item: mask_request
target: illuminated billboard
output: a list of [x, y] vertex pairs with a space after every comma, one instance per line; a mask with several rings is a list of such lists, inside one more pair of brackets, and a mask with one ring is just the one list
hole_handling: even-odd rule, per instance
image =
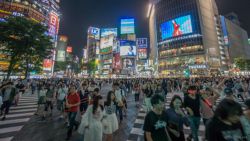
[[68, 53], [72, 53], [72, 47], [68, 46], [66, 50]]
[[100, 29], [98, 28], [93, 27], [89, 27], [88, 32], [88, 36], [94, 38], [98, 40], [100, 39]]
[[135, 33], [135, 29], [134, 18], [129, 18], [131, 19], [121, 19], [121, 34], [134, 34]]
[[130, 68], [134, 68], [135, 66], [135, 60], [130, 58], [131, 59], [127, 58], [125, 59], [123, 59], [123, 68], [125, 69]]
[[113, 62], [113, 68], [116, 69], [121, 69], [121, 60], [120, 55], [121, 54], [117, 53], [114, 55]]
[[110, 35], [108, 36], [102, 37], [100, 43], [100, 54], [103, 54], [112, 52], [112, 50], [114, 43], [114, 35]]
[[51, 71], [52, 69], [53, 61], [50, 59], [44, 59], [43, 66], [43, 70], [46, 71]]
[[160, 29], [161, 27], [161, 34], [162, 40], [174, 37], [180, 36], [194, 32], [193, 31], [192, 26], [191, 15], [186, 15], [188, 16], [177, 17], [179, 18], [173, 19], [162, 24], [161, 23]]
[[120, 40], [120, 56], [126, 56], [130, 57], [129, 56], [133, 57], [136, 56], [137, 53], [136, 48], [136, 43], [133, 41], [122, 40], [121, 42]]
[[117, 36], [117, 32], [118, 32], [117, 28], [102, 28], [101, 31], [101, 37], [108, 36], [108, 35], [112, 35], [113, 34], [116, 38]]
[[138, 38], [136, 39], [137, 47], [140, 48], [147, 48], [148, 47], [147, 42], [147, 38]]
[[145, 48], [141, 49], [138, 49], [138, 55], [139, 59], [147, 59], [147, 49]]
[[57, 53], [57, 57], [56, 61], [59, 61], [64, 62], [66, 59], [66, 55], [64, 50], [58, 50]]
[[49, 35], [53, 38], [53, 42], [57, 41], [57, 36], [59, 28], [59, 18], [57, 14], [53, 12], [50, 13], [49, 26], [48, 35]]

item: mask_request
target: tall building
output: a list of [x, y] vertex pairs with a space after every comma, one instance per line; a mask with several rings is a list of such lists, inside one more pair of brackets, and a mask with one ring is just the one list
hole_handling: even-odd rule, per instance
[[213, 75], [217, 75], [221, 69], [222, 65], [222, 53], [224, 50], [220, 40], [221, 34], [218, 10], [214, 0], [151, 0], [150, 2], [148, 16], [149, 20], [150, 42], [150, 46], [151, 52], [150, 57], [153, 62], [157, 62], [159, 75], [161, 77], [176, 77], [185, 76], [184, 72], [188, 70], [191, 76]]
[[94, 62], [98, 69], [96, 70], [91, 70], [94, 68], [88, 68], [89, 73], [95, 74], [99, 75], [99, 71], [98, 71], [100, 66], [99, 65], [100, 56], [99, 52], [100, 48], [100, 29], [95, 27], [89, 27], [88, 30], [87, 35], [88, 33], [87, 40], [87, 48], [88, 62], [91, 63], [89, 62]]
[[68, 43], [68, 37], [63, 35], [61, 35], [60, 34], [59, 39], [57, 43], [56, 52], [57, 50], [56, 57], [56, 61], [61, 62], [65, 62], [66, 60], [66, 50]]
[[[250, 46], [248, 40], [248, 35], [246, 30], [245, 30], [241, 27], [240, 26], [239, 22], [235, 22], [235, 18], [229, 18], [229, 19], [222, 16], [221, 15], [221, 20], [223, 24], [223, 29], [227, 31], [222, 33], [224, 33], [225, 44], [227, 45], [227, 46], [229, 54], [229, 58], [230, 64], [233, 64], [236, 57], [237, 58], [242, 57], [248, 59], [250, 59]], [[236, 16], [237, 18], [237, 15], [233, 15]], [[237, 21], [239, 21], [238, 19]]]
[[[56, 47], [58, 31], [59, 29], [59, 23], [60, 19], [59, 14], [59, 5], [60, 1], [58, 0], [53, 0], [37, 1], [33, 0], [29, 1], [25, 0], [1, 0], [0, 3], [0, 22], [4, 20], [3, 18], [10, 16], [23, 16], [28, 18], [34, 21], [42, 24], [48, 26], [48, 35], [49, 35], [53, 38], [54, 46], [55, 47]], [[53, 58], [49, 59], [45, 59], [43, 65], [43, 70], [48, 73], [52, 73], [53, 71], [53, 67], [55, 59], [55, 51], [53, 51]], [[0, 70], [0, 71], [6, 69], [6, 66], [8, 66], [8, 60], [0, 61]], [[1, 62], [5, 62], [2, 64], [5, 66], [1, 67], [2, 63]]]

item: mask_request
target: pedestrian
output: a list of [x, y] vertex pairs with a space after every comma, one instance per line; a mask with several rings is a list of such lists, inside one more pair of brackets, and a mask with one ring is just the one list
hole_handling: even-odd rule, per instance
[[241, 125], [239, 121], [240, 117], [241, 116], [243, 111], [242, 110], [241, 105], [233, 100], [229, 99], [225, 99], [220, 102], [215, 111], [214, 117], [210, 120], [208, 122], [206, 126], [206, 137], [207, 141], [246, 141], [246, 136], [245, 136]]
[[57, 107], [58, 111], [62, 112], [61, 113], [61, 115], [60, 118], [66, 117], [64, 115], [64, 101], [66, 100], [64, 100], [68, 92], [68, 89], [65, 84], [61, 83], [63, 84], [60, 84], [57, 92]]
[[3, 115], [2, 121], [3, 120], [7, 119], [6, 118], [6, 116], [9, 112], [9, 110], [14, 99], [17, 91], [16, 92], [16, 88], [14, 87], [12, 82], [8, 82], [5, 86], [2, 87], [1, 91], [3, 98], [3, 103], [1, 107], [1, 115]]
[[114, 83], [113, 86], [114, 90], [113, 90], [115, 94], [116, 101], [117, 103], [116, 112], [116, 114], [118, 110], [119, 114], [120, 119], [119, 117], [120, 120], [119, 123], [121, 123], [123, 119], [123, 109], [124, 105], [123, 100], [123, 93], [124, 93], [122, 89], [119, 88], [119, 84], [118, 83]]
[[[35, 114], [36, 115], [38, 115], [39, 111], [41, 108], [41, 107], [45, 106], [46, 102], [46, 95], [47, 91], [44, 87], [43, 85], [41, 88], [41, 89], [38, 94], [38, 105], [37, 110]], [[42, 119], [45, 120], [45, 113], [46, 115], [44, 108], [43, 109], [43, 114]]]
[[48, 111], [50, 108], [50, 114], [49, 114], [52, 119], [53, 107], [53, 103], [55, 96], [56, 91], [54, 89], [53, 85], [50, 85], [46, 93], [46, 98], [45, 111], [47, 116], [49, 112]]
[[213, 117], [214, 113], [213, 109], [213, 105], [215, 105], [216, 101], [219, 97], [220, 96], [218, 92], [212, 88], [208, 87], [205, 87], [204, 90], [202, 90], [200, 91], [201, 95], [201, 100], [200, 105], [201, 105], [200, 109], [201, 113], [201, 116], [203, 120], [204, 125], [206, 125], [206, 122]]
[[245, 108], [244, 115], [241, 116], [240, 120], [243, 127], [243, 129], [247, 139], [247, 141], [250, 141], [250, 99], [247, 99], [245, 102], [246, 110]]
[[102, 141], [103, 129], [102, 121], [101, 120], [103, 119], [104, 109], [102, 105], [101, 106], [101, 101], [102, 97], [100, 96], [96, 96], [93, 101], [93, 105], [88, 106], [88, 108], [86, 112], [82, 118], [85, 118], [86, 123], [85, 124], [84, 137], [84, 141]]
[[67, 132], [67, 136], [66, 140], [69, 140], [71, 138], [74, 126], [75, 126], [76, 130], [78, 128], [78, 124], [75, 120], [77, 113], [79, 109], [80, 101], [80, 97], [78, 93], [77, 94], [75, 86], [71, 85], [69, 89], [69, 95], [67, 95], [66, 102], [66, 106], [68, 109], [68, 115], [69, 125], [70, 125]]
[[82, 85], [82, 86], [79, 91], [78, 93], [79, 93], [81, 101], [80, 108], [81, 115], [83, 115], [86, 111], [88, 107], [89, 101], [89, 91], [88, 91], [86, 82], [85, 81]]
[[118, 121], [115, 113], [116, 111], [116, 105], [115, 96], [113, 91], [109, 91], [107, 96], [107, 100], [104, 104], [105, 114], [104, 118], [105, 117], [103, 121], [107, 122], [105, 123], [104, 124], [103, 132], [106, 136], [106, 141], [112, 141], [113, 139], [113, 133], [118, 130]]
[[167, 115], [164, 107], [164, 98], [160, 95], [154, 95], [151, 100], [152, 106], [153, 104], [153, 110], [148, 113], [147, 114], [145, 118], [143, 130], [145, 131], [145, 140], [148, 141], [171, 141], [171, 139], [167, 130], [167, 121], [168, 119], [166, 115]]
[[184, 106], [186, 109], [189, 115], [188, 118], [190, 123], [190, 127], [192, 131], [192, 133], [187, 139], [188, 141], [192, 139], [193, 137], [194, 141], [198, 141], [198, 130], [199, 128], [201, 115], [200, 114], [200, 100], [201, 102], [200, 94], [198, 94], [197, 90], [197, 86], [192, 85], [188, 88], [187, 93], [188, 94], [184, 96]]
[[187, 116], [182, 108], [183, 107], [183, 103], [181, 97], [177, 95], [174, 95], [170, 103], [170, 108], [166, 110], [166, 115], [168, 118], [167, 123], [169, 134], [172, 140], [175, 141], [185, 141], [185, 138], [183, 128], [184, 125], [189, 126], [189, 122]]
[[137, 109], [138, 107], [139, 109], [139, 100], [140, 92], [141, 92], [139, 83], [136, 83], [134, 86], [133, 90], [134, 92], [134, 96]]

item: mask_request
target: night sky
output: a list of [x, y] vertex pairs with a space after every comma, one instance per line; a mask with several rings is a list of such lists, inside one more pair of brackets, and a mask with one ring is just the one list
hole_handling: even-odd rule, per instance
[[[87, 29], [89, 26], [100, 27], [100, 28], [105, 27], [109, 28], [116, 27], [119, 29], [120, 25], [119, 22], [120, 18], [125, 17], [135, 17], [136, 31], [137, 37], [148, 37], [148, 24], [146, 16], [147, 12], [148, 3], [146, 2], [149, 0], [61, 0], [61, 10], [62, 16], [61, 18], [59, 34], [61, 35], [65, 35], [69, 37], [69, 45], [73, 47], [73, 51], [75, 55], [81, 56], [81, 51], [85, 44], [86, 46], [87, 34]], [[250, 0], [217, 0], [217, 2], [220, 14], [224, 15], [230, 12], [235, 12], [239, 17], [242, 27], [246, 29], [250, 35]]]

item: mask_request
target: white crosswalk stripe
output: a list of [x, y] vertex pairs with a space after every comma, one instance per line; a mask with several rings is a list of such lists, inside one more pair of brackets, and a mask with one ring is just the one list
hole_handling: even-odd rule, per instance
[[35, 96], [24, 96], [20, 97], [19, 103], [18, 106], [11, 106], [10, 110], [8, 115], [6, 115], [6, 119], [0, 121], [0, 141], [11, 141], [14, 137], [23, 127], [30, 119], [34, 114], [37, 109], [37, 96], [33, 95]]
[[[143, 138], [144, 132], [142, 128], [143, 128], [144, 120], [144, 118], [146, 115], [145, 111], [142, 109], [138, 112], [137, 118], [134, 123], [134, 127], [131, 129], [130, 134], [130, 135], [127, 141], [132, 140], [138, 140], [143, 141]], [[204, 139], [205, 129], [205, 125], [204, 125], [202, 120], [201, 120], [199, 128], [199, 139], [202, 140]], [[167, 99], [167, 102], [165, 103], [165, 107], [168, 108], [172, 98], [173, 94], [169, 94], [166, 99]], [[184, 129], [185, 137], [189, 137], [188, 136], [191, 132], [191, 131], [190, 127], [188, 127], [184, 126]], [[220, 98], [216, 101], [216, 105], [220, 103], [219, 102], [224, 98]], [[241, 100], [237, 101], [241, 104], [245, 103]], [[183, 99], [183, 95], [179, 93], [176, 93], [176, 94], [181, 96]], [[134, 138], [137, 136], [137, 139]]]

